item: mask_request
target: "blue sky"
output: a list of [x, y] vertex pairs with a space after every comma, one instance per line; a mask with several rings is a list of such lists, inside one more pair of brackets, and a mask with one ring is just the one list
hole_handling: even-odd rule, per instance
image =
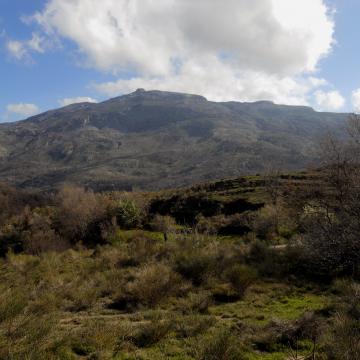
[[[98, 101], [134, 90], [139, 87], [199, 93], [213, 100], [229, 100], [250, 101], [266, 99], [281, 103], [310, 105], [320, 110], [345, 111], [358, 110], [360, 105], [360, 93], [356, 95], [356, 90], [360, 88], [360, 72], [358, 68], [360, 53], [358, 39], [360, 24], [357, 20], [360, 13], [360, 0], [310, 0], [285, 0], [293, 3], [294, 9], [280, 3], [284, 0], [256, 0], [246, 11], [262, 14], [258, 20], [248, 23], [249, 16], [236, 18], [237, 24], [229, 26], [226, 19], [237, 11], [242, 14], [247, 1], [226, 0], [229, 6], [221, 6], [221, 12], [215, 9], [191, 8], [191, 16], [171, 15], [177, 13], [160, 4], [157, 10], [150, 0], [143, 0], [142, 9], [126, 7], [125, 0], [61, 0], [0, 0], [0, 77], [1, 81], [0, 112], [0, 121], [10, 121], [25, 118], [30, 115], [73, 102], [86, 100]], [[253, 47], [253, 33], [269, 10], [272, 2], [278, 2], [279, 9], [293, 16], [303, 13], [305, 17], [310, 10], [319, 15], [311, 21], [312, 34], [308, 34], [306, 28], [298, 30], [303, 32], [315, 44], [310, 50], [295, 37], [287, 39], [286, 31], [276, 30], [271, 38], [280, 39], [268, 49], [261, 44], [267, 41], [266, 35], [259, 35], [259, 48]], [[329, 20], [336, 27], [330, 44]], [[276, 29], [277, 20], [271, 19], [270, 29]], [[214, 32], [205, 27], [205, 21], [213, 24]], [[285, 44], [279, 52], [275, 50], [281, 42]], [[164, 19], [163, 29], [159, 24], [159, 19]], [[314, 71], [311, 56], [316, 58]], [[172, 23], [165, 22], [169, 16]], [[280, 25], [288, 26], [285, 20]], [[324, 15], [324, 4], [328, 7]], [[328, 15], [335, 8], [335, 14]], [[316, 50], [317, 43], [322, 50]], [[172, 0], [175, 5], [179, 0]], [[33, 17], [37, 13], [42, 16]]]

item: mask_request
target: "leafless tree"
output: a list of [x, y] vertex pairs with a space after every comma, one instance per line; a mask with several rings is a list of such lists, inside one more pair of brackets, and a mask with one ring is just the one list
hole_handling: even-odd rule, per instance
[[323, 159], [321, 175], [316, 184], [307, 195], [307, 202], [304, 207], [303, 224], [305, 229], [304, 244], [310, 258], [317, 265], [320, 272], [327, 273], [336, 273], [359, 274], [360, 250], [360, 130], [360, 116], [353, 115], [347, 123], [347, 135], [345, 140], [340, 140], [334, 136], [328, 135], [321, 144], [322, 148]]

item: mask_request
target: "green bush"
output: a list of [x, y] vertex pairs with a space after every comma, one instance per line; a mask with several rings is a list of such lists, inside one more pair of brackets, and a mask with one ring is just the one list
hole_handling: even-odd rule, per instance
[[199, 286], [205, 282], [213, 268], [214, 260], [212, 256], [203, 253], [199, 251], [194, 251], [191, 253], [187, 252], [177, 254], [174, 261], [174, 269], [185, 278], [192, 281], [195, 286]]
[[252, 268], [248, 266], [239, 264], [236, 264], [226, 270], [224, 275], [226, 280], [230, 283], [232, 288], [236, 293], [239, 298], [243, 297], [248, 287], [256, 280], [257, 276], [257, 272]]
[[114, 213], [116, 217], [117, 222], [120, 227], [127, 229], [131, 229], [140, 226], [141, 222], [141, 212], [134, 202], [130, 200], [120, 200], [116, 205], [114, 209]]

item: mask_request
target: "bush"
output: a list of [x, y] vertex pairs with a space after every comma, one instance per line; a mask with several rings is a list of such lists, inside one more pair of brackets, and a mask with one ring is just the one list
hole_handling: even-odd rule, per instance
[[[275, 319], [263, 329], [262, 333], [255, 339], [255, 344], [258, 350], [269, 352], [278, 350], [284, 347], [299, 348], [302, 340], [311, 340], [315, 344], [317, 343], [320, 335], [320, 328], [322, 325], [321, 319], [312, 312], [308, 312], [298, 319], [293, 321], [288, 321], [277, 319]], [[314, 345], [313, 351], [315, 351], [315, 347]]]
[[21, 229], [15, 224], [10, 224], [3, 227], [0, 232], [0, 256], [5, 257], [8, 252], [19, 253], [24, 250], [24, 237]]
[[187, 314], [197, 313], [204, 314], [208, 313], [209, 306], [213, 303], [211, 293], [207, 291], [200, 291], [202, 292], [194, 293], [192, 292], [188, 294], [188, 297], [180, 298], [178, 302], [178, 308], [182, 313]]
[[338, 280], [334, 285], [335, 289], [340, 296], [340, 301], [338, 305], [338, 311], [330, 329], [330, 335], [325, 344], [329, 358], [334, 359], [354, 360], [360, 358], [360, 284], [347, 280]]
[[148, 347], [160, 341], [167, 336], [167, 335], [173, 328], [173, 323], [168, 320], [164, 320], [158, 317], [158, 318], [153, 319], [149, 322], [141, 325], [135, 330], [134, 334], [125, 339], [130, 341], [138, 347], [141, 348]]
[[185, 278], [192, 281], [195, 286], [199, 286], [207, 280], [208, 276], [211, 271], [213, 263], [213, 258], [208, 255], [204, 254], [200, 252], [194, 251], [192, 254], [188, 253], [179, 254], [175, 259], [175, 271], [182, 275]]
[[360, 320], [351, 317], [345, 314], [338, 314], [335, 319], [333, 326], [332, 333], [330, 340], [327, 345], [327, 352], [330, 359], [341, 360], [356, 360], [360, 359]]
[[230, 283], [232, 288], [236, 293], [239, 298], [243, 297], [248, 287], [253, 284], [257, 277], [257, 272], [253, 269], [245, 265], [236, 264], [225, 271], [224, 275], [226, 280]]
[[197, 315], [192, 315], [182, 318], [176, 322], [176, 332], [178, 337], [183, 338], [187, 338], [196, 336], [199, 334], [204, 334], [208, 329], [214, 325], [216, 321], [213, 317]]
[[116, 205], [113, 210], [113, 212], [116, 217], [117, 222], [119, 226], [126, 229], [130, 229], [138, 227], [141, 223], [141, 212], [134, 202], [130, 200], [120, 200]]
[[128, 289], [131, 295], [138, 300], [141, 304], [149, 306], [154, 306], [156, 305], [169, 296], [175, 293], [179, 288], [181, 284], [181, 278], [167, 266], [162, 264], [148, 264], [139, 270], [136, 275], [136, 279], [131, 283], [129, 285]]
[[172, 233], [176, 231], [176, 222], [172, 217], [168, 216], [162, 216], [157, 214], [153, 219], [150, 224], [153, 231], [162, 232], [164, 235], [166, 241], [168, 233]]
[[195, 347], [195, 358], [201, 360], [241, 360], [246, 358], [241, 354], [239, 348], [240, 343], [237, 343], [236, 338], [231, 334], [229, 330], [218, 330], [213, 334], [207, 337], [198, 343]]
[[74, 244], [81, 241], [88, 244], [92, 245], [103, 242], [102, 235], [101, 223], [107, 221], [107, 209], [108, 205], [105, 197], [75, 186], [65, 185], [59, 192], [57, 196], [57, 210], [55, 222], [55, 229], [62, 237]]

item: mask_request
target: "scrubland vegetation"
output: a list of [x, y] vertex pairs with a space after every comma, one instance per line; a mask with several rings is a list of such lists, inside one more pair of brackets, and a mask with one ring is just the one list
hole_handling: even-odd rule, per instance
[[68, 185], [53, 193], [32, 194], [2, 186], [0, 190], [1, 211], [0, 220], [0, 359], [242, 359], [246, 360], [325, 359], [360, 359], [360, 237], [360, 171], [358, 167], [360, 131], [358, 119], [354, 118], [350, 123], [348, 141], [342, 142], [330, 137], [323, 144], [324, 162], [321, 169], [295, 174], [279, 174], [273, 171], [266, 175], [247, 177], [204, 184], [187, 189], [169, 190], [156, 193], [98, 193]]

